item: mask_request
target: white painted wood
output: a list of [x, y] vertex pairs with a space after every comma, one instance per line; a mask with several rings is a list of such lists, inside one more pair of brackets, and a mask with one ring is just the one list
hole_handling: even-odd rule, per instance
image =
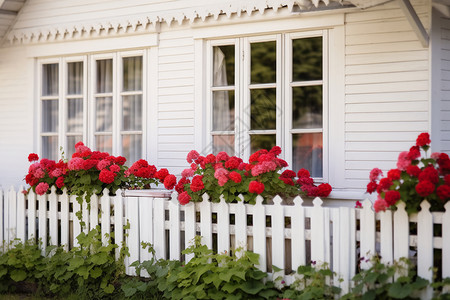
[[[19, 191], [17, 194], [17, 238], [21, 240], [21, 241], [25, 241], [26, 239], [26, 201], [25, 196], [23, 192], [24, 190], [22, 186], [19, 187]], [[0, 212], [0, 216], [2, 216], [1, 211]], [[0, 198], [1, 200], [1, 196], [0, 194]], [[0, 201], [0, 205], [2, 204]], [[1, 242], [1, 238], [0, 236], [0, 240]]]
[[393, 264], [393, 227], [392, 210], [386, 210], [386, 211], [378, 213], [380, 217], [380, 249], [381, 261], [386, 264]]
[[101, 211], [101, 232], [102, 242], [105, 247], [108, 243], [110, 234], [111, 234], [111, 205], [110, 201], [109, 192], [107, 189], [105, 189], [100, 199]]
[[329, 266], [331, 263], [331, 244], [330, 221], [330, 210], [328, 207], [324, 207], [324, 243], [325, 257], [324, 262], [326, 262]]
[[262, 205], [263, 199], [259, 194], [256, 199], [256, 203], [253, 210], [253, 252], [259, 254], [259, 262], [258, 269], [264, 272], [267, 272], [267, 263], [266, 258], [267, 260], [266, 243], [266, 221], [265, 217], [266, 215], [265, 206]]
[[[139, 206], [139, 238], [140, 242], [149, 243], [153, 244], [153, 205], [154, 197], [138, 197], [137, 199]], [[144, 249], [140, 246], [140, 262], [146, 261], [151, 259], [151, 253], [149, 253], [148, 248]]]
[[423, 47], [428, 47], [429, 45], [429, 36], [425, 28], [412, 5], [409, 0], [398, 0], [397, 2], [400, 6], [402, 10], [405, 14], [406, 18], [415, 32]]
[[180, 254], [181, 250], [180, 237], [181, 230], [180, 229], [180, 207], [179, 203], [177, 199], [177, 194], [174, 193], [169, 203], [169, 223], [170, 221], [169, 234], [170, 237], [169, 242], [169, 258], [172, 260], [180, 260]]
[[[217, 219], [217, 249], [218, 253], [229, 253], [230, 249], [230, 226], [229, 205], [225, 201], [224, 195], [220, 195], [220, 202], [218, 206]], [[244, 231], [245, 227], [237, 229], [240, 231]]]
[[45, 194], [43, 195], [37, 195], [38, 203], [38, 238], [41, 239], [42, 243], [42, 254], [45, 255], [45, 253], [47, 245], [48, 240], [46, 239], [48, 238], [47, 231], [47, 195]]
[[157, 259], [167, 259], [166, 254], [166, 245], [165, 222], [165, 215], [164, 200], [156, 198], [154, 201], [154, 245], [155, 255]]
[[[98, 224], [99, 226], [99, 197], [95, 194], [91, 196], [90, 208], [89, 213], [89, 228], [90, 230], [95, 229]], [[107, 189], [102, 192], [105, 193]]]
[[59, 197], [61, 204], [61, 237], [60, 246], [61, 244], [66, 251], [70, 250], [69, 249], [70, 233], [70, 223], [69, 216], [70, 218], [69, 207], [69, 197], [67, 193], [67, 189], [65, 187], [63, 190], [63, 194]]
[[4, 194], [3, 189], [0, 188], [0, 215], [2, 218], [2, 220], [0, 222], [0, 240], [2, 243], [2, 249], [4, 245], [4, 243], [3, 245], [4, 237], [4, 223], [3, 223], [5, 215], [4, 207]]
[[[126, 224], [124, 218], [124, 207], [122, 195], [122, 191], [117, 189], [116, 194], [117, 195], [113, 198], [114, 212], [114, 232], [115, 242], [118, 246], [118, 248], [116, 248], [116, 259], [120, 258], [120, 253], [122, 248], [122, 244], [124, 240], [124, 227]], [[111, 200], [109, 200], [107, 205], [111, 205], [109, 201]]]
[[52, 186], [51, 190], [51, 194], [48, 196], [49, 206], [49, 244], [52, 245], [59, 245], [58, 236], [59, 225], [58, 222], [58, 204], [59, 198], [57, 194], [56, 193], [56, 187]]
[[273, 278], [277, 278], [279, 277], [284, 278], [285, 260], [285, 240], [284, 229], [285, 225], [284, 210], [281, 204], [282, 200], [280, 196], [276, 195], [273, 200], [274, 204], [271, 224], [272, 228], [272, 265], [273, 265], [283, 270], [278, 272], [273, 272]]
[[[397, 204], [397, 211], [394, 212], [394, 260], [398, 261], [401, 257], [409, 258], [409, 224], [408, 215], [405, 209], [405, 203], [400, 200]], [[404, 274], [400, 273], [395, 275], [396, 279]]]
[[206, 193], [202, 195], [203, 201], [199, 203], [200, 209], [200, 231], [202, 238], [202, 244], [206, 245], [209, 249], [212, 249], [213, 244], [212, 243], [212, 211], [211, 202], [209, 201], [209, 197]]
[[137, 275], [134, 267], [129, 267], [130, 264], [136, 261], [139, 261], [140, 246], [139, 231], [139, 205], [137, 197], [124, 197], [125, 215], [130, 225], [128, 232], [128, 237], [126, 240], [127, 245], [129, 249], [129, 257], [126, 257], [126, 271], [127, 275], [133, 276]]
[[312, 212], [313, 217], [311, 219], [311, 236], [315, 238], [311, 238], [311, 260], [317, 262], [315, 263], [325, 262], [325, 240], [324, 217], [324, 211], [322, 205], [323, 201], [319, 198], [315, 198], [313, 201], [314, 206]]
[[291, 234], [292, 256], [291, 260], [292, 262], [292, 270], [296, 270], [301, 265], [305, 265], [306, 263], [305, 235], [305, 216], [304, 207], [302, 206], [303, 200], [299, 195], [293, 199], [294, 205], [292, 208], [291, 225]]
[[[234, 245], [236, 249], [240, 248], [244, 251], [248, 250], [247, 239], [247, 210], [244, 201], [243, 196], [239, 195], [240, 201], [236, 204], [235, 223], [235, 245]], [[240, 252], [236, 252], [236, 255], [240, 256], [241, 254]]]
[[333, 228], [335, 229], [333, 236], [333, 252], [336, 251], [337, 253], [336, 258], [337, 259], [333, 260], [334, 266], [338, 265], [338, 269], [334, 272], [338, 273], [337, 278], [343, 278], [339, 285], [342, 289], [341, 294], [345, 294], [349, 291], [350, 287], [351, 271], [352, 264], [351, 263], [352, 256], [351, 254], [352, 250], [351, 237], [352, 233], [351, 228], [351, 208], [341, 207], [339, 210], [339, 222], [333, 224]]
[[[185, 205], [185, 248], [187, 248], [193, 244], [193, 240], [196, 235], [196, 216], [195, 203], [191, 202]], [[186, 254], [185, 257], [185, 261], [188, 262], [195, 256], [192, 254]]]
[[13, 241], [16, 237], [17, 231], [17, 194], [14, 189], [15, 188], [11, 186], [10, 190], [8, 192], [8, 198], [7, 196], [8, 202], [8, 216], [7, 237], [8, 244]]
[[90, 221], [88, 204], [85, 198], [83, 198], [83, 202], [81, 206], [82, 210], [82, 221], [84, 224], [82, 227], [82, 231], [87, 234], [89, 230], [90, 227], [89, 222]]
[[360, 227], [361, 234], [360, 239], [361, 249], [360, 256], [365, 259], [361, 262], [361, 268], [366, 269], [370, 268], [371, 264], [366, 261], [376, 254], [375, 245], [375, 214], [372, 208], [372, 202], [367, 199], [362, 202], [363, 208], [361, 212]]
[[[433, 216], [429, 210], [431, 206], [428, 201], [424, 200], [421, 204], [421, 210], [418, 214], [417, 233], [417, 275], [431, 282], [433, 281], [433, 270], [432, 270], [434, 258], [433, 251], [434, 246], [433, 241]], [[427, 287], [422, 293], [421, 298], [426, 299], [430, 299], [433, 295], [433, 291], [431, 287]]]
[[70, 195], [70, 202], [72, 203], [73, 207], [73, 215], [72, 213], [73, 219], [73, 237], [72, 235], [73, 242], [73, 246], [78, 248], [79, 244], [77, 239], [78, 235], [82, 232], [81, 223], [81, 221], [77, 215], [75, 214], [80, 211], [81, 211], [81, 206], [77, 199], [76, 195], [72, 195], [71, 197]]
[[27, 196], [28, 208], [28, 230], [27, 239], [36, 239], [37, 235], [36, 234], [36, 194], [31, 190], [30, 190]]
[[357, 257], [356, 248], [356, 237], [357, 233], [356, 228], [356, 209], [352, 209], [350, 212], [350, 235], [349, 256], [350, 278], [352, 278], [355, 276], [356, 270]]
[[442, 246], [443, 244], [442, 251], [442, 276], [443, 278], [450, 277], [450, 202], [447, 202], [445, 206], [445, 212], [442, 219], [443, 220], [442, 225]]

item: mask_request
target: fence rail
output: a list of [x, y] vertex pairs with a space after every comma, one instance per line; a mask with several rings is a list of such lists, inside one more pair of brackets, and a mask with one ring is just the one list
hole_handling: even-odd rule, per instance
[[[142, 241], [152, 243], [158, 258], [184, 260], [191, 260], [190, 256], [181, 254], [195, 235], [201, 235], [203, 243], [219, 252], [232, 251], [238, 247], [258, 253], [260, 257], [258, 268], [272, 274], [272, 264], [285, 270], [271, 276], [283, 276], [288, 285], [293, 279], [287, 272], [312, 261], [326, 262], [341, 280], [339, 284], [344, 293], [349, 290], [351, 280], [359, 267], [368, 268], [371, 264], [362, 258], [379, 253], [383, 262], [390, 263], [402, 257], [408, 257], [416, 261], [418, 275], [431, 281], [433, 275], [430, 267], [440, 268], [443, 277], [450, 277], [450, 202], [445, 206], [446, 212], [430, 212], [428, 202], [423, 202], [419, 213], [408, 216], [403, 203], [399, 204], [397, 210], [375, 213], [369, 200], [365, 200], [361, 209], [349, 207], [325, 207], [321, 198], [314, 199], [312, 205], [305, 205], [301, 197], [296, 197], [291, 205], [285, 205], [280, 197], [276, 196], [271, 204], [263, 204], [263, 198], [258, 197], [255, 205], [240, 203], [227, 204], [223, 199], [218, 203], [211, 203], [207, 194], [203, 195], [203, 201], [182, 206], [178, 204], [177, 195], [159, 191], [132, 191], [118, 192], [111, 197], [108, 190], [104, 190], [101, 196], [92, 196], [89, 209], [85, 202], [81, 208], [75, 197], [65, 194], [57, 195], [54, 188], [50, 194], [40, 196], [31, 192], [27, 195], [12, 189], [6, 192], [0, 190], [0, 239], [6, 243], [38, 237], [43, 243], [43, 252], [47, 245], [62, 245], [68, 249], [77, 245], [76, 237], [80, 232], [101, 225], [102, 238], [113, 233], [115, 243], [120, 246], [124, 238], [131, 254], [126, 260], [127, 274], [133, 275], [135, 270], [128, 265], [135, 260], [144, 261], [150, 259], [150, 254], [140, 246]], [[85, 226], [83, 230], [75, 213], [81, 210]], [[434, 260], [435, 251], [441, 252], [442, 261]], [[128, 221], [130, 226], [127, 237], [123, 227]], [[431, 289], [423, 297], [430, 298]]]

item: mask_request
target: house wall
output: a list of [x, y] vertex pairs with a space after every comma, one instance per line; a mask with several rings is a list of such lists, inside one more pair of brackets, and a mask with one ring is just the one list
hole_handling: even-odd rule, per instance
[[[430, 131], [429, 49], [423, 47], [397, 4], [394, 2], [362, 11], [358, 10], [348, 11], [345, 15], [345, 49], [336, 49], [343, 52], [345, 89], [342, 96], [332, 94], [329, 100], [343, 99], [342, 117], [344, 121], [342, 133], [345, 150], [341, 162], [329, 161], [339, 166], [330, 179], [330, 183], [338, 182], [342, 191], [335, 196], [361, 198], [371, 169], [378, 166], [384, 170], [394, 167], [399, 152], [409, 149], [419, 132]], [[186, 167], [185, 157], [188, 151], [201, 146], [202, 132], [197, 124], [203, 117], [201, 95], [197, 90], [199, 77], [198, 44], [193, 37], [195, 29], [188, 20], [182, 24], [172, 23], [170, 27], [164, 21], [158, 29], [158, 45], [151, 51], [149, 73], [154, 78], [157, 86], [150, 86], [149, 99], [152, 104], [148, 109], [148, 126], [157, 130], [148, 132], [147, 159], [161, 167], [168, 167], [176, 174]], [[33, 60], [29, 58], [33, 44], [25, 44], [17, 49], [5, 48], [0, 56], [0, 78], [8, 78], [8, 83], [0, 81], [2, 107], [14, 110], [14, 115], [0, 110], [15, 126], [0, 129], [2, 147], [0, 160], [6, 164], [13, 160], [5, 157], [4, 153], [11, 153], [15, 163], [20, 162], [21, 167], [9, 172], [10, 168], [2, 168], [0, 182], [14, 183], [22, 179], [27, 164], [25, 155], [36, 150], [36, 138], [33, 139], [33, 121], [36, 117], [33, 111], [34, 94], [24, 90], [22, 86], [33, 85]], [[95, 18], [101, 21], [109, 18], [116, 19], [150, 11], [181, 9], [189, 6], [188, 1], [107, 1], [86, 1], [57, 2], [51, 1], [29, 1], [22, 11], [14, 29], [53, 26], [61, 22], [87, 22]], [[412, 1], [424, 25], [429, 28], [431, 6], [429, 1]], [[222, 22], [239, 23], [239, 16]], [[25, 113], [29, 117], [20, 119], [19, 115]], [[7, 118], [0, 118], [2, 124], [7, 123]], [[265, 18], [256, 13], [255, 18]], [[3, 137], [12, 137], [5, 142]], [[13, 97], [18, 99], [12, 103]]]

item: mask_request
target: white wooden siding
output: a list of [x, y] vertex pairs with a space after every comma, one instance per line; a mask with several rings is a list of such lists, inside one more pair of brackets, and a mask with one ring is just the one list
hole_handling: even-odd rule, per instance
[[441, 84], [440, 88], [441, 92], [440, 95], [441, 95], [440, 99], [436, 99], [439, 103], [439, 107], [440, 109], [438, 117], [440, 121], [439, 123], [440, 149], [437, 150], [449, 153], [450, 151], [450, 20], [442, 17], [440, 20], [440, 30], [441, 34], [440, 47], [439, 52], [440, 50]]
[[[345, 169], [346, 187], [364, 190], [370, 170], [375, 167], [387, 170], [395, 166], [399, 151], [406, 151], [413, 144], [418, 133], [429, 130], [429, 49], [422, 47], [405, 16], [397, 4], [394, 2], [364, 11], [346, 14], [346, 27], [345, 108]], [[423, 1], [411, 1], [423, 22], [428, 28], [429, 16], [429, 5]]]

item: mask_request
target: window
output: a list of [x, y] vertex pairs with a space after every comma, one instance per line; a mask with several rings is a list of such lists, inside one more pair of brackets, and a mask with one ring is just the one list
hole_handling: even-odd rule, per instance
[[326, 31], [317, 31], [306, 34], [302, 33], [278, 34], [268, 36], [246, 37], [224, 40], [213, 40], [208, 42], [208, 58], [210, 74], [207, 79], [209, 90], [208, 110], [211, 117], [209, 128], [210, 143], [214, 153], [221, 151], [246, 157], [258, 149], [269, 149], [275, 145], [281, 146], [284, 152], [284, 157], [295, 171], [301, 168], [307, 168], [314, 178], [324, 178], [324, 165], [323, 161], [326, 137], [326, 109], [327, 105], [326, 78]]
[[79, 141], [83, 141], [93, 149], [125, 156], [128, 161], [134, 161], [142, 157], [144, 146], [144, 74], [144, 52], [136, 52], [118, 53], [77, 57], [66, 57], [40, 61], [41, 78], [40, 105], [40, 147], [42, 156], [53, 159], [58, 159], [61, 147], [63, 147], [65, 157], [70, 157], [73, 153], [75, 144]]

